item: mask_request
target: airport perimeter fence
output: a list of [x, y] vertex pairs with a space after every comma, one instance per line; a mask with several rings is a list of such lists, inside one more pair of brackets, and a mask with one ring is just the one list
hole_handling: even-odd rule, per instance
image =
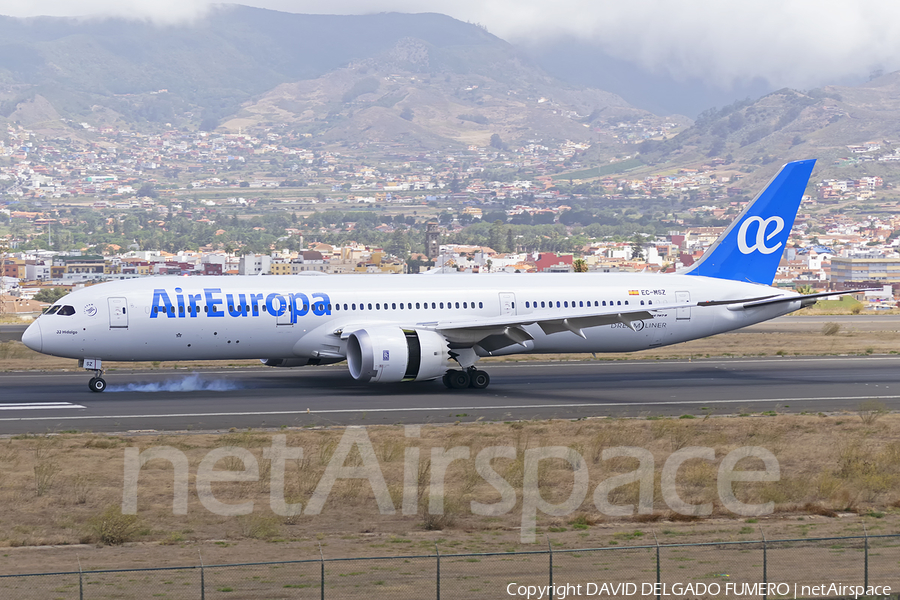
[[[889, 595], [896, 598], [900, 589], [900, 534], [680, 544], [660, 544], [579, 549], [553, 549], [548, 539], [546, 548], [520, 552], [444, 554], [436, 547], [433, 554], [395, 557], [325, 558], [275, 562], [24, 574], [0, 575], [0, 599], [79, 600], [160, 598], [186, 600], [227, 599], [362, 599], [389, 598], [393, 600], [526, 598], [527, 586], [546, 586], [539, 600], [588, 597], [663, 599], [692, 597], [753, 598], [853, 598], [853, 591], [836, 594], [826, 586], [890, 586]], [[700, 590], [698, 583], [719, 588]], [[531, 597], [538, 598], [539, 587]]]

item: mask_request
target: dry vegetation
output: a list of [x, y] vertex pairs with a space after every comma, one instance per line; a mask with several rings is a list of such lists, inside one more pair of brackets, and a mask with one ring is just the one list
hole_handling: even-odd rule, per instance
[[[538, 515], [539, 540], [547, 532], [569, 547], [608, 545], [638, 528], [652, 528], [695, 539], [751, 539], [758, 530], [722, 508], [716, 489], [716, 464], [696, 459], [685, 462], [678, 474], [679, 495], [690, 503], [713, 502], [713, 515], [700, 519], [683, 517], [670, 511], [660, 493], [660, 470], [669, 454], [688, 445], [714, 447], [717, 464], [728, 451], [741, 446], [762, 446], [775, 454], [781, 466], [780, 482], [734, 483], [737, 497], [747, 503], [775, 502], [776, 514], [763, 518], [769, 538], [796, 534], [797, 518], [804, 520], [802, 533], [857, 533], [861, 517], [869, 520], [869, 531], [887, 532], [900, 518], [900, 415], [885, 414], [884, 406], [868, 403], [857, 414], [645, 419], [600, 419], [423, 426], [420, 438], [405, 438], [403, 427], [381, 426], [367, 429], [397, 513], [380, 515], [369, 482], [355, 478], [337, 481], [320, 515], [275, 516], [269, 505], [271, 462], [262, 454], [274, 435], [286, 434], [288, 446], [303, 447], [303, 459], [287, 461], [285, 499], [306, 506], [346, 430], [342, 428], [233, 432], [222, 435], [112, 435], [70, 434], [13, 437], [0, 441], [0, 544], [7, 547], [57, 544], [142, 542], [115, 556], [120, 562], [156, 547], [225, 540], [242, 559], [252, 546], [255, 557], [277, 556], [282, 543], [309, 549], [322, 540], [344, 556], [410, 552], [411, 546], [389, 541], [432, 534], [457, 551], [507, 550], [519, 547], [525, 450], [564, 444], [585, 461], [591, 478], [584, 504], [565, 518]], [[618, 446], [638, 446], [650, 450], [655, 458], [654, 514], [610, 519], [595, 508], [592, 497], [599, 482], [637, 468], [636, 459], [601, 460], [602, 450]], [[259, 465], [260, 481], [212, 483], [216, 498], [225, 503], [255, 502], [252, 513], [238, 517], [216, 516], [200, 505], [194, 479], [200, 461], [212, 448], [237, 447], [251, 451]], [[190, 467], [189, 508], [186, 516], [173, 515], [173, 467], [158, 458], [147, 463], [140, 473], [137, 517], [121, 515], [124, 451], [129, 446], [143, 449], [170, 445], [187, 455]], [[472, 515], [471, 502], [498, 503], [501, 495], [475, 472], [474, 457], [482, 448], [498, 445], [515, 448], [515, 457], [494, 459], [491, 466], [516, 489], [516, 507], [506, 515], [483, 517]], [[445, 515], [428, 514], [431, 448], [469, 447], [470, 459], [454, 461], [446, 471]], [[564, 460], [550, 459], [540, 462], [538, 486], [544, 499], [556, 503], [566, 500], [573, 485], [572, 467]], [[414, 515], [401, 515], [405, 450], [418, 446], [422, 457], [417, 470], [419, 511]], [[613, 490], [609, 500], [617, 505], [637, 503], [637, 482]], [[241, 471], [243, 463], [233, 457], [217, 463], [216, 470]], [[346, 461], [347, 466], [363, 463], [356, 447]], [[758, 470], [758, 463], [739, 467]]]

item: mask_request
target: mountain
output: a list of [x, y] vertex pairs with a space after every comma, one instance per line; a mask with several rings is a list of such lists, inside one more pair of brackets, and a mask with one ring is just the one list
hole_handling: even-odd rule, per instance
[[[599, 118], [661, 120], [646, 112], [635, 109], [615, 95], [598, 90], [572, 88], [545, 74], [505, 46], [492, 48], [494, 56], [485, 62], [484, 49], [477, 49], [478, 60], [449, 62], [445, 51], [419, 38], [403, 38], [384, 53], [359, 61], [316, 78], [281, 85], [245, 106], [235, 117], [223, 123], [226, 128], [235, 129], [268, 123], [291, 127], [333, 143], [378, 142], [400, 142], [428, 149], [451, 143], [487, 146], [495, 133], [502, 140], [586, 140], [592, 137], [590, 122]], [[466, 53], [475, 52], [474, 48], [465, 48]], [[456, 49], [456, 57], [464, 50]]]
[[670, 74], [642, 66], [638, 60], [627, 60], [610, 55], [598, 42], [567, 38], [526, 42], [518, 44], [540, 67], [553, 76], [570, 84], [607, 90], [620, 96], [634, 106], [661, 115], [679, 114], [694, 118], [709, 107], [729, 105], [736, 100], [760, 97], [773, 91], [775, 87], [760, 79], [736, 83], [728, 88], [719, 87], [697, 78], [677, 79]]
[[388, 13], [359, 16], [303, 15], [229, 5], [190, 25], [160, 27], [149, 23], [112, 19], [33, 18], [29, 19], [0, 18], [0, 117], [32, 126], [59, 127], [61, 119], [106, 123], [201, 125], [210, 129], [222, 123], [234, 128], [269, 122], [289, 123], [329, 141], [350, 142], [364, 133], [367, 140], [410, 140], [426, 148], [441, 143], [486, 143], [495, 132], [504, 139], [549, 136], [555, 139], [584, 138], [590, 116], [603, 113], [604, 118], [655, 119], [652, 114], [634, 108], [615, 94], [565, 84], [540, 69], [527, 55], [480, 27], [441, 15]]
[[[781, 164], [791, 160], [813, 158], [819, 159], [814, 177], [856, 178], [864, 174], [896, 179], [900, 172], [898, 161], [891, 157], [900, 157], [900, 72], [895, 72], [856, 86], [828, 86], [804, 92], [790, 89], [778, 90], [755, 100], [740, 101], [719, 109], [710, 109], [700, 114], [692, 126], [668, 139], [648, 140], [638, 144], [640, 158], [647, 166], [634, 172], [635, 176], [674, 166], [697, 166], [715, 159], [723, 159], [736, 170], [758, 174], [747, 178], [748, 183], [759, 184], [758, 178], [770, 177], [772, 167], [760, 168], [771, 163]], [[593, 150], [585, 158], [586, 162], [592, 159]], [[603, 158], [598, 154], [593, 159], [599, 162]]]

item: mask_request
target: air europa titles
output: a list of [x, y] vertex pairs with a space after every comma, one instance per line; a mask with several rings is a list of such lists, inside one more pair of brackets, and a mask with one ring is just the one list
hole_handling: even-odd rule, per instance
[[154, 289], [149, 318], [194, 318], [199, 316], [210, 317], [256, 317], [267, 314], [277, 317], [289, 316], [292, 323], [311, 312], [316, 316], [331, 315], [331, 301], [327, 294], [318, 292], [310, 294], [286, 292], [282, 293], [223, 293], [221, 288], [203, 288], [201, 293], [184, 292], [179, 286], [174, 289], [174, 300], [166, 289]]

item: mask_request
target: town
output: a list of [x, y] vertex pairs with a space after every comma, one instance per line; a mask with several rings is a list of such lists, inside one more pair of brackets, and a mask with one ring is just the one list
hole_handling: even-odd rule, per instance
[[[2, 253], [2, 313], [30, 315], [63, 292], [102, 281], [160, 275], [298, 274], [309, 271], [324, 273], [405, 274], [438, 268], [446, 272], [670, 272], [694, 262], [749, 200], [742, 180], [752, 168], [717, 157], [696, 168], [681, 168], [635, 178], [613, 173], [636, 160], [625, 152], [610, 167], [584, 168], [584, 155], [591, 145], [575, 141], [546, 146], [538, 140], [512, 149], [494, 135], [490, 146], [416, 153], [399, 145], [367, 144], [337, 149], [317, 144], [310, 136], [275, 127], [235, 134], [171, 129], [149, 134], [81, 123], [77, 138], [9, 126], [0, 144], [0, 249]], [[864, 174], [855, 180], [818, 180], [815, 194], [805, 199], [774, 285], [799, 290], [837, 290], [880, 287], [867, 298], [877, 307], [892, 307], [894, 286], [900, 291], [900, 220], [892, 182]], [[607, 133], [629, 150], [645, 139], [667, 134], [667, 128], [638, 121], [608, 124]], [[897, 160], [891, 142], [848, 145], [846, 163]]]

